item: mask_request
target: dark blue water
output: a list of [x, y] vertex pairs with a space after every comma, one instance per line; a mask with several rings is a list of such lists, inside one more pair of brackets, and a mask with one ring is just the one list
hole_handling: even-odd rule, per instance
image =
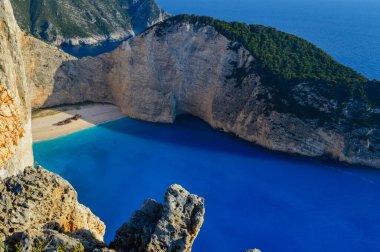
[[240, 21], [252, 24], [261, 24], [275, 27], [279, 29], [302, 37], [314, 43], [326, 51], [339, 61], [355, 69], [370, 78], [380, 79], [380, 0], [374, 0], [206, 0], [156, 0], [164, 9], [174, 14], [189, 13], [200, 15], [206, 15], [229, 21]]
[[34, 149], [36, 158], [42, 165], [69, 180], [78, 191], [80, 201], [91, 208], [107, 225], [106, 241], [110, 241], [114, 235], [115, 231], [146, 198], [154, 198], [161, 201], [166, 188], [173, 183], [179, 183], [192, 192], [204, 197], [206, 201], [206, 216], [204, 225], [194, 247], [194, 252], [215, 251], [242, 251], [247, 248], [260, 248], [265, 252], [278, 251], [301, 252], [380, 251], [380, 170], [326, 164], [287, 156], [267, 151], [229, 135], [211, 129], [197, 118], [181, 117], [174, 125], [154, 124], [128, 119], [122, 119], [54, 140], [35, 144]]
[[85, 45], [71, 46], [73, 45], [63, 44], [60, 48], [63, 50], [67, 53], [79, 58], [90, 56], [94, 57], [99, 55], [103, 53], [109, 52], [115, 49], [120, 46], [123, 41], [106, 41], [97, 45], [91, 46]]

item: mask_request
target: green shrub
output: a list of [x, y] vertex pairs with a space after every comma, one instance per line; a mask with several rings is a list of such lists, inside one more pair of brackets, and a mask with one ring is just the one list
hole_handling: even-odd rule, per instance
[[80, 242], [73, 248], [72, 252], [84, 252], [84, 248], [81, 242]]
[[57, 252], [65, 252], [67, 248], [67, 244], [58, 244], [57, 248]]
[[5, 243], [0, 241], [0, 251], [3, 252], [8, 252], [8, 247], [6, 243], [5, 245]]
[[14, 245], [14, 248], [16, 252], [21, 252], [23, 248], [22, 242], [21, 241], [17, 243]]
[[45, 249], [47, 245], [47, 243], [46, 242], [41, 240], [36, 240], [38, 241], [35, 241], [33, 245], [32, 252], [41, 252], [45, 251]]
[[289, 92], [294, 85], [303, 82], [315, 83], [328, 88], [327, 95], [341, 101], [346, 101], [352, 98], [367, 99], [364, 88], [368, 79], [354, 70], [339, 63], [322, 50], [306, 40], [290, 34], [276, 30], [275, 28], [267, 27], [260, 25], [248, 25], [244, 23], [236, 22], [227, 22], [214, 19], [210, 17], [189, 15], [181, 15], [170, 18], [162, 23], [158, 24], [157, 35], [162, 35], [164, 28], [176, 23], [187, 22], [197, 25], [208, 25], [212, 26], [220, 33], [237, 44], [230, 43], [229, 50], [238, 50], [240, 44], [250, 51], [256, 60], [255, 65], [246, 71], [236, 68], [230, 78], [235, 77], [239, 83], [243, 78], [254, 71], [260, 75], [263, 82], [276, 88], [282, 94]]

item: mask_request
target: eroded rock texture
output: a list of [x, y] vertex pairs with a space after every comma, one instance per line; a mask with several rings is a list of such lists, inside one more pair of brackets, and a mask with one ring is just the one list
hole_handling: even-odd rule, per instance
[[65, 233], [60, 229], [54, 226], [48, 226], [42, 229], [38, 232], [30, 232], [29, 230], [22, 232], [17, 232], [13, 234], [5, 239], [5, 243], [8, 248], [10, 252], [17, 252], [16, 246], [21, 246], [23, 252], [50, 251], [73, 251], [77, 252], [92, 251], [104, 251], [102, 252], [110, 251], [106, 248], [104, 243], [97, 240], [90, 234], [82, 231], [79, 231], [71, 233]]
[[15, 233], [27, 231], [32, 235], [38, 234], [45, 228], [51, 226], [57, 226], [65, 232], [76, 232], [82, 230], [87, 230], [97, 239], [101, 241], [105, 232], [105, 224], [86, 207], [78, 203], [76, 192], [70, 184], [57, 175], [42, 169], [26, 168], [23, 172], [15, 176], [10, 177], [0, 182], [0, 232], [5, 236], [9, 236]]
[[24, 65], [20, 47], [20, 31], [14, 18], [12, 9], [9, 0], [2, 0], [0, 3], [0, 100], [0, 127], [1, 131], [0, 144], [0, 178], [6, 177], [21, 171], [27, 166], [33, 164], [31, 144], [30, 113], [29, 98], [29, 94], [25, 76]]
[[20, 140], [24, 135], [24, 130], [21, 123], [20, 113], [16, 106], [14, 98], [10, 93], [5, 87], [0, 86], [0, 133], [1, 131], [0, 140], [0, 168], [12, 157], [15, 152]]
[[153, 200], [146, 200], [140, 209], [133, 214], [129, 221], [122, 226], [117, 232], [115, 239], [112, 245], [117, 251], [150, 251], [154, 252], [175, 251], [187, 252], [191, 250], [192, 245], [199, 232], [204, 220], [204, 199], [189, 193], [185, 189], [178, 185], [171, 185], [168, 189], [165, 195], [164, 203], [162, 205]]

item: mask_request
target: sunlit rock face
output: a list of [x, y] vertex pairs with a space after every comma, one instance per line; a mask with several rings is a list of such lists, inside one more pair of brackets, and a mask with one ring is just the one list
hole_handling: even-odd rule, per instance
[[[213, 27], [182, 22], [162, 27], [159, 25], [128, 41], [112, 53], [103, 55], [97, 58], [106, 69], [106, 80], [112, 91], [114, 103], [120, 106], [123, 112], [131, 117], [154, 122], [173, 122], [178, 114], [191, 114], [200, 118], [209, 123], [212, 127], [233, 133], [242, 138], [273, 150], [315, 157], [327, 157], [350, 163], [380, 167], [380, 132], [376, 125], [377, 112], [366, 103], [355, 101], [343, 104], [325, 97], [316, 88], [318, 84], [303, 82], [296, 85], [283, 103], [292, 103], [294, 107], [302, 111], [317, 110], [334, 120], [325, 123], [322, 118], [316, 118], [306, 113], [301, 116], [282, 108], [274, 97], [275, 91], [273, 87], [262, 81], [262, 76], [254, 69], [255, 59], [243, 46], [229, 40], [217, 32]], [[373, 122], [371, 126], [357, 124], [358, 120]], [[250, 72], [240, 81], [238, 71]], [[341, 113], [337, 111], [337, 107], [343, 108]], [[360, 118], [362, 114], [369, 118]]]
[[12, 9], [9, 0], [0, 1], [0, 101], [0, 127], [1, 131], [0, 144], [0, 178], [14, 174], [33, 164], [33, 159], [31, 143], [31, 132], [30, 113], [29, 96], [20, 44], [20, 31], [14, 18]]
[[[54, 79], [54, 88], [41, 107], [46, 107], [68, 103], [78, 103], [87, 101], [112, 103], [118, 105], [125, 114], [134, 118], [155, 122], [172, 123], [179, 114], [190, 114], [202, 119], [214, 127], [234, 134], [244, 139], [272, 150], [312, 157], [326, 157], [349, 163], [380, 167], [380, 133], [378, 128], [379, 116], [378, 109], [367, 103], [354, 100], [345, 103], [326, 97], [319, 91], [327, 85], [323, 83], [310, 83], [306, 81], [295, 83], [287, 96], [282, 97], [278, 96], [278, 88], [263, 81], [263, 77], [255, 67], [257, 61], [253, 55], [238, 42], [229, 40], [210, 25], [195, 24], [184, 21], [153, 26], [142, 34], [123, 43], [120, 47], [113, 51], [94, 58], [90, 57], [65, 62], [57, 70]], [[317, 111], [322, 117], [315, 116], [307, 111]], [[367, 126], [357, 122], [369, 122]], [[286, 108], [282, 104], [292, 104]], [[378, 88], [374, 82], [374, 91]], [[240, 78], [243, 72], [244, 78]]]
[[73, 187], [65, 180], [59, 176], [47, 171], [42, 168], [37, 169], [29, 167], [16, 176], [9, 177], [2, 181], [0, 185], [0, 192], [1, 196], [0, 203], [0, 208], [6, 211], [0, 211], [0, 233], [6, 236], [10, 236], [14, 233], [28, 231], [30, 235], [39, 235], [46, 227], [56, 225], [61, 231], [70, 233], [85, 230], [89, 232], [96, 239], [102, 241], [105, 230], [105, 224], [86, 207], [77, 202], [77, 194]]
[[190, 193], [185, 189], [179, 185], [174, 184], [169, 187], [166, 192], [163, 204], [157, 203], [155, 200], [149, 199], [144, 202], [141, 208], [134, 213], [131, 217], [117, 232], [114, 240], [110, 245], [118, 251], [128, 252], [137, 251], [162, 252], [169, 251], [175, 251], [190, 252], [193, 244], [203, 224], [205, 211], [204, 203], [204, 199], [196, 195]]

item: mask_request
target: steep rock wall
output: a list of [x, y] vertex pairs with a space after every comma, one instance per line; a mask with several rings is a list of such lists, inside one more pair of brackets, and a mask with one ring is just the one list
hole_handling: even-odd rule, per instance
[[76, 58], [67, 54], [55, 46], [48, 44], [22, 32], [21, 37], [21, 45], [27, 80], [30, 90], [30, 103], [33, 108], [37, 108], [45, 104], [47, 98], [50, 96], [54, 89], [54, 79], [57, 71], [61, 65], [68, 61], [76, 60]]
[[[57, 70], [54, 79], [54, 89], [42, 107], [46, 107], [68, 103], [75, 103], [87, 101], [113, 103], [119, 106], [126, 115], [147, 121], [171, 123], [179, 114], [191, 114], [200, 118], [207, 122], [213, 127], [235, 134], [244, 139], [273, 150], [313, 157], [321, 157], [326, 156], [349, 163], [380, 167], [380, 130], [375, 127], [379, 109], [371, 108], [368, 104], [353, 100], [344, 104], [322, 95], [319, 88], [325, 84], [302, 82], [294, 85], [289, 96], [280, 101], [274, 94], [279, 91], [275, 87], [265, 83], [255, 67], [255, 59], [250, 52], [238, 43], [229, 40], [218, 32], [211, 26], [183, 22], [162, 27], [158, 25], [127, 41], [115, 51], [94, 58], [90, 57], [65, 62]], [[312, 117], [309, 110], [334, 119], [326, 123], [322, 117]], [[290, 104], [295, 111], [284, 109], [281, 104]], [[359, 121], [375, 122], [370, 126], [362, 125]]]
[[[123, 112], [132, 117], [149, 121], [166, 122], [173, 122], [177, 115], [187, 113], [201, 118], [214, 127], [233, 133], [242, 138], [273, 150], [315, 157], [328, 156], [351, 163], [380, 167], [379, 129], [355, 126], [349, 117], [344, 118], [337, 124], [321, 125], [317, 119], [301, 119], [290, 111], [280, 111], [272, 97], [273, 91], [271, 87], [262, 83], [261, 78], [255, 71], [243, 79], [239, 81], [238, 69], [248, 69], [254, 65], [255, 59], [245, 48], [228, 40], [209, 26], [199, 26], [186, 23], [181, 23], [163, 28], [155, 27], [141, 35], [126, 42], [119, 48], [110, 54], [101, 56], [99, 60], [107, 62], [112, 66], [107, 78], [116, 102], [121, 108]], [[336, 102], [328, 100], [314, 91], [311, 83], [301, 83], [294, 88], [294, 99], [299, 108], [314, 107], [320, 110], [333, 110]], [[348, 114], [355, 110], [352, 105], [347, 105]], [[368, 141], [362, 140], [365, 135]]]
[[21, 43], [27, 81], [30, 88], [30, 101], [32, 109], [50, 107], [65, 104], [71, 104], [87, 102], [98, 102], [113, 103], [114, 100], [107, 81], [107, 72], [110, 65], [105, 61], [97, 60], [96, 58], [88, 57], [80, 60], [66, 53], [55, 46], [46, 43], [27, 34], [23, 33]]
[[19, 29], [13, 15], [13, 12], [9, 0], [4, 0], [0, 2], [0, 97], [1, 101], [0, 106], [0, 128], [1, 132], [0, 145], [0, 178], [15, 174], [27, 166], [33, 165], [33, 158], [31, 144], [31, 131], [30, 114], [29, 95], [20, 46], [20, 36]]

